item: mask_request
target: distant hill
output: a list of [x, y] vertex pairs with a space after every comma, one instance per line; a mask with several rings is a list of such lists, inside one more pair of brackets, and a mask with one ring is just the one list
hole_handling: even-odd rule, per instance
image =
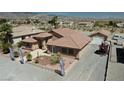
[[8, 18], [13, 19], [20, 18], [24, 18], [32, 16], [34, 16], [34, 14], [30, 12], [0, 12], [0, 18]]
[[[40, 19], [38, 20], [42, 21], [46, 21], [50, 20], [53, 16], [59, 16], [59, 19], [63, 21], [72, 21], [76, 22], [81, 21], [87, 21], [102, 20], [119, 20], [124, 21], [124, 19], [122, 18], [117, 18], [109, 17], [98, 19], [93, 18], [89, 18], [87, 15], [87, 17], [75, 16], [77, 15], [73, 16], [70, 15], [75, 13], [69, 13], [71, 14], [68, 13], [67, 12], [65, 16], [63, 13], [63, 16], [61, 12], [56, 14], [57, 13], [54, 13], [50, 12], [52, 13], [38, 12], [0, 12], [0, 18], [16, 19], [24, 19], [28, 17]], [[69, 14], [68, 16], [66, 15]]]

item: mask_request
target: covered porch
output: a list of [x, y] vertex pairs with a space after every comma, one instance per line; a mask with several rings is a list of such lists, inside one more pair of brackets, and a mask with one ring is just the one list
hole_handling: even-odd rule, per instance
[[64, 47], [54, 46], [50, 46], [50, 45], [47, 47], [50, 52], [52, 53], [56, 53], [60, 52], [63, 56], [73, 57], [78, 58], [78, 54], [80, 50], [78, 49], [70, 48]]
[[52, 36], [51, 34], [44, 32], [37, 35], [32, 36], [38, 41], [38, 45], [40, 49], [47, 50], [47, 48], [46, 44], [48, 41]]
[[35, 50], [39, 48], [38, 45], [37, 39], [36, 41], [34, 38], [30, 37], [22, 40], [23, 44], [23, 49], [30, 50]]

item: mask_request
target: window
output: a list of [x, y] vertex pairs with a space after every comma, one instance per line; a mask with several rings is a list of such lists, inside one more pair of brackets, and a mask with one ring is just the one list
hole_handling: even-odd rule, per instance
[[67, 48], [62, 48], [62, 53], [67, 54]]
[[68, 49], [68, 53], [69, 55], [73, 55], [74, 53], [74, 49]]

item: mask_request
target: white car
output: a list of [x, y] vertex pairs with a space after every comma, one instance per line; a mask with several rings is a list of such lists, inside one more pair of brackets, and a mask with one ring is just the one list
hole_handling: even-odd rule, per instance
[[117, 40], [121, 37], [119, 35], [115, 34], [113, 36], [113, 40]]

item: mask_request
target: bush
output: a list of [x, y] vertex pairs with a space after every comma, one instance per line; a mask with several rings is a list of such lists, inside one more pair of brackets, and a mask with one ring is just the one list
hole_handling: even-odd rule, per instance
[[15, 58], [19, 57], [19, 54], [16, 50], [14, 53], [14, 57], [17, 57]]
[[40, 62], [39, 61], [37, 58], [35, 61], [36, 64]]
[[60, 52], [59, 54], [55, 54], [55, 53], [51, 55], [51, 63], [54, 64], [58, 63], [60, 59]]
[[17, 46], [20, 47], [24, 45], [25, 44], [21, 41], [17, 43]]
[[123, 30], [120, 30], [120, 33], [123, 33]]
[[29, 55], [28, 53], [26, 57], [27, 61], [32, 61], [32, 56], [29, 52]]
[[6, 44], [2, 44], [2, 51], [5, 55], [6, 54], [10, 52], [9, 50], [9, 46], [10, 47], [12, 46], [8, 43], [4, 43]]

